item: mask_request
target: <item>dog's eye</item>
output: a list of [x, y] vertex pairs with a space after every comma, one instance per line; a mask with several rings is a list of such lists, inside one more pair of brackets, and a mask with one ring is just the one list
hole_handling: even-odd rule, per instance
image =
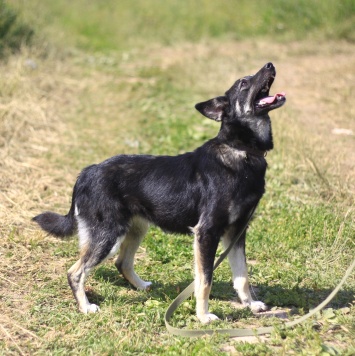
[[247, 86], [247, 81], [246, 80], [242, 80], [241, 83], [241, 88], [243, 88]]

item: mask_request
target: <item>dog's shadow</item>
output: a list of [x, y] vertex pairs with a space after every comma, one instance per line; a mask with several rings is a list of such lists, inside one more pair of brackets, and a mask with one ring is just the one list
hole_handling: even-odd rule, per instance
[[[269, 308], [278, 307], [293, 309], [300, 310], [306, 312], [321, 303], [332, 291], [332, 289], [322, 289], [294, 288], [290, 289], [279, 286], [270, 286], [261, 284], [256, 286], [251, 287], [254, 300], [260, 300], [267, 304]], [[149, 290], [143, 293], [130, 294], [126, 297], [133, 303], [143, 303], [149, 299], [156, 300], [170, 301], [176, 298], [180, 292], [184, 290], [191, 282], [192, 278], [188, 278], [177, 283], [170, 283], [154, 282]], [[135, 290], [116, 270], [103, 267], [97, 269], [92, 277], [96, 280], [108, 282], [117, 287]], [[217, 281], [213, 283], [210, 299], [233, 302], [238, 299], [230, 282]], [[348, 306], [353, 301], [355, 289], [343, 289], [337, 293], [334, 299], [327, 306], [336, 309]], [[87, 292], [89, 300], [99, 305], [103, 303], [106, 298], [96, 292], [91, 287]]]

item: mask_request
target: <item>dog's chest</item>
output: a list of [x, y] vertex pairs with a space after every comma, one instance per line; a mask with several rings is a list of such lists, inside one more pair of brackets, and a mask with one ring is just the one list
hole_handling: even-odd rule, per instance
[[246, 165], [242, 169], [238, 171], [235, 177], [235, 183], [230, 193], [230, 200], [228, 206], [228, 220], [230, 224], [235, 222], [240, 217], [248, 210], [257, 205], [263, 194], [265, 189], [265, 169], [261, 166], [250, 166]]
[[246, 178], [250, 177], [250, 174], [260, 176], [260, 175], [264, 176], [266, 168], [266, 162], [263, 156], [254, 154], [243, 150], [238, 148], [234, 148], [224, 144], [221, 144], [217, 153], [217, 156], [224, 166], [237, 172]]

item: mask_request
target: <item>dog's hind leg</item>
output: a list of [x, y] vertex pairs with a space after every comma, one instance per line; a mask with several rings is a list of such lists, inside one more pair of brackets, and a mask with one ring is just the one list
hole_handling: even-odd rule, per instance
[[99, 307], [94, 304], [90, 304], [86, 295], [84, 287], [85, 280], [90, 270], [85, 264], [82, 256], [68, 271], [68, 282], [72, 290], [74, 296], [78, 304], [79, 310], [84, 313], [94, 313], [98, 311]]
[[115, 264], [119, 272], [136, 288], [140, 290], [146, 290], [151, 284], [151, 282], [144, 281], [135, 273], [134, 268], [134, 257], [139, 246], [148, 229], [148, 222], [143, 219], [138, 217], [134, 217], [131, 222], [131, 226], [120, 248], [120, 252]]
[[88, 226], [81, 217], [77, 218], [78, 222], [80, 253], [80, 258], [68, 271], [68, 281], [74, 296], [77, 301], [80, 311], [84, 313], [94, 313], [100, 310], [96, 304], [91, 304], [86, 296], [84, 283], [91, 269], [99, 264], [109, 257], [116, 254], [124, 237], [125, 229], [119, 226], [110, 226], [98, 225]]
[[[246, 261], [245, 250], [245, 243], [246, 233], [244, 233], [230, 251], [228, 255], [229, 263], [231, 268], [233, 279], [233, 285], [243, 306], [249, 307], [254, 312], [258, 312], [267, 310], [267, 306], [263, 302], [259, 301], [254, 301], [251, 296], [248, 278], [248, 273]], [[222, 237], [223, 244], [225, 248], [228, 248], [229, 246], [235, 230], [232, 228]]]

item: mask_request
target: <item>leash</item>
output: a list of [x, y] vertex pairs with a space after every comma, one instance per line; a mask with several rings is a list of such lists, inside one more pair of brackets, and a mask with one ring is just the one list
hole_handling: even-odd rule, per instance
[[[229, 335], [231, 337], [253, 336], [257, 335], [268, 334], [274, 330], [274, 326], [255, 328], [254, 329], [248, 328], [244, 329], [240, 328], [230, 329], [215, 329], [213, 330], [209, 329], [205, 330], [199, 329], [193, 330], [176, 328], [169, 324], [169, 321], [177, 308], [194, 293], [194, 282], [193, 282], [179, 294], [170, 305], [166, 311], [165, 316], [165, 324], [168, 331], [170, 333], [177, 336], [191, 337], [195, 337], [207, 335], [211, 335], [217, 333]], [[293, 321], [286, 322], [281, 325], [281, 328], [289, 328], [302, 323], [321, 310], [333, 299], [348, 278], [355, 267], [355, 259], [354, 259], [340, 282], [322, 303], [305, 315]], [[226, 257], [234, 245], [239, 239], [246, 229], [256, 208], [256, 205], [250, 213], [245, 223], [240, 231], [233, 240], [227, 249], [221, 254], [216, 262], [215, 262], [213, 270], [215, 270]]]

